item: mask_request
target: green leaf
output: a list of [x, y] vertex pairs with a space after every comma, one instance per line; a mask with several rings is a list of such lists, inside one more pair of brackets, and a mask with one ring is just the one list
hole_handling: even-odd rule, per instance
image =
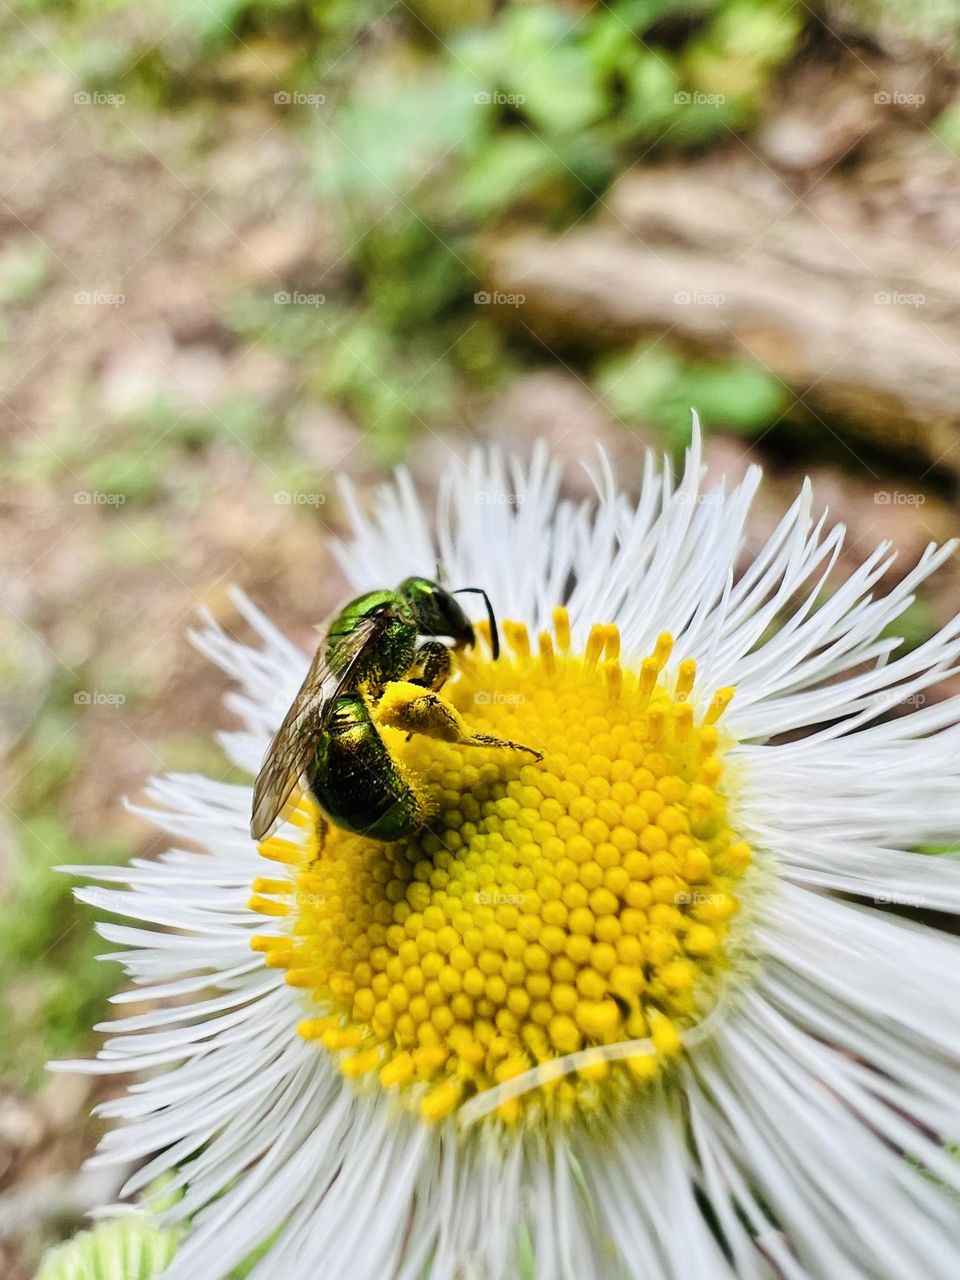
[[651, 133], [662, 129], [680, 110], [676, 98], [680, 85], [679, 76], [665, 56], [642, 51], [625, 70], [626, 104], [626, 116], [631, 125], [644, 133]]
[[632, 31], [625, 21], [609, 10], [602, 10], [585, 29], [582, 41], [583, 48], [596, 69], [611, 75], [637, 47]]
[[912, 651], [931, 638], [937, 629], [936, 617], [928, 601], [919, 596], [901, 613], [886, 626], [881, 634], [883, 638], [895, 637], [902, 642], [898, 652], [898, 657]]
[[521, 72], [549, 49], [567, 36], [572, 26], [571, 17], [558, 6], [548, 4], [515, 5], [505, 9], [497, 29], [497, 36], [501, 47], [502, 65], [512, 66], [515, 73]]
[[782, 61], [792, 53], [803, 24], [803, 18], [791, 0], [780, 0], [779, 4], [768, 0], [735, 0], [720, 11], [712, 27], [713, 43], [733, 59], [746, 58], [768, 65]]
[[698, 409], [708, 427], [739, 431], [747, 434], [761, 429], [780, 414], [790, 399], [789, 392], [777, 378], [760, 367], [735, 362], [694, 361], [660, 343], [654, 348], [642, 346], [627, 353], [620, 353], [602, 363], [596, 376], [598, 388], [612, 410], [628, 424], [655, 424], [671, 443], [685, 440], [689, 432], [692, 408]]
[[681, 370], [680, 361], [662, 344], [658, 349], [648, 349], [642, 346], [631, 351], [613, 354], [601, 363], [596, 379], [597, 389], [613, 413], [631, 423], [639, 423], [656, 412], [656, 408], [669, 393]]
[[559, 167], [558, 160], [541, 140], [525, 130], [512, 130], [495, 136], [480, 149], [475, 161], [465, 174], [460, 187], [460, 195], [464, 210], [474, 216], [484, 216], [511, 205], [514, 201], [557, 174]]
[[690, 368], [684, 381], [684, 392], [688, 399], [713, 426], [722, 426], [747, 434], [761, 430], [779, 415], [791, 399], [789, 391], [777, 377], [759, 366], [729, 362], [725, 363], [704, 363]]
[[337, 111], [319, 159], [318, 176], [323, 194], [341, 197], [348, 211], [361, 218], [356, 201], [372, 203], [380, 214], [396, 202], [400, 208], [412, 202], [411, 188], [439, 167], [451, 166], [458, 156], [467, 154], [495, 119], [490, 105], [476, 102], [476, 90], [460, 72], [426, 65], [417, 67], [415, 75], [391, 79], [386, 87]]
[[612, 105], [611, 94], [598, 69], [582, 47], [560, 44], [547, 51], [512, 82], [511, 87], [522, 100], [520, 108], [534, 126], [552, 134], [564, 133], [583, 129], [607, 115]]

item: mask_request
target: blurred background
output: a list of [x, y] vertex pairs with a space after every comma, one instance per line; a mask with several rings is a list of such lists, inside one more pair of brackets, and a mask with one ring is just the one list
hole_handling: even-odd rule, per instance
[[[148, 826], [121, 802], [165, 768], [233, 777], [214, 742], [224, 682], [184, 640], [200, 603], [242, 635], [226, 587], [236, 582], [303, 643], [344, 590], [325, 543], [343, 524], [334, 482], [344, 474], [368, 494], [401, 461], [427, 493], [450, 458], [490, 439], [523, 449], [539, 436], [573, 464], [602, 442], [626, 488], [638, 480], [647, 444], [680, 455], [694, 404], [706, 422], [710, 470], [734, 482], [754, 460], [771, 473], [748, 538], [758, 546], [806, 473], [815, 476], [819, 501], [850, 526], [843, 573], [886, 537], [900, 549], [900, 574], [929, 541], [957, 533], [960, 459], [960, 0], [648, 0], [554, 3], [430, 0], [22, 0], [0, 16], [0, 703], [0, 1275], [20, 1280], [114, 1183], [77, 1170], [98, 1136], [88, 1110], [118, 1086], [43, 1073], [47, 1057], [87, 1053], [118, 977], [56, 864], [123, 859], [158, 848]], [[958, 577], [947, 572], [912, 606], [899, 631], [915, 646], [958, 606]]]

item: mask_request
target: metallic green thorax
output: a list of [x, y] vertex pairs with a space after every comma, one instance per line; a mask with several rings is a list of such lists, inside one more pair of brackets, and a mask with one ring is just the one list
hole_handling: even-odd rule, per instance
[[368, 679], [381, 685], [392, 679], [402, 678], [411, 665], [419, 636], [450, 636], [456, 647], [474, 644], [473, 628], [457, 601], [439, 585], [426, 578], [412, 577], [403, 581], [395, 591], [381, 589], [368, 592], [349, 602], [333, 620], [327, 634], [327, 659], [333, 671], [342, 671], [351, 648], [351, 640], [359, 626], [373, 615], [386, 614], [385, 628], [376, 645], [363, 655], [351, 684], [358, 686]]
[[370, 679], [379, 684], [401, 677], [413, 662], [418, 634], [418, 625], [413, 609], [397, 591], [378, 590], [366, 593], [347, 604], [332, 622], [327, 634], [327, 658], [330, 666], [336, 673], [342, 671], [351, 648], [351, 641], [358, 626], [374, 613], [386, 612], [389, 616], [385, 623], [385, 631], [376, 644], [360, 656], [352, 682], [356, 687]]

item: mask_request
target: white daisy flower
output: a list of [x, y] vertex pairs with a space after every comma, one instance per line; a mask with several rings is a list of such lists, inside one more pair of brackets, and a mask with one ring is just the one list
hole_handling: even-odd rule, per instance
[[[960, 910], [960, 865], [921, 848], [956, 841], [960, 823], [959, 700], [926, 704], [921, 692], [959, 666], [960, 618], [902, 657], [887, 630], [953, 548], [933, 549], [885, 596], [875, 592], [893, 557], [885, 544], [838, 586], [828, 579], [843, 543], [805, 487], [748, 569], [736, 571], [759, 469], [731, 492], [705, 491], [698, 432], [678, 483], [649, 457], [638, 500], [619, 494], [608, 461], [598, 461], [594, 504], [560, 501], [558, 468], [539, 450], [527, 466], [482, 452], [442, 479], [435, 525], [402, 472], [368, 514], [346, 489], [351, 532], [338, 557], [357, 592], [443, 567], [449, 584], [486, 587], [507, 643], [497, 662], [484, 644], [460, 656], [442, 693], [470, 729], [527, 744], [544, 756], [402, 734], [380, 705], [382, 739], [430, 814], [420, 833], [388, 845], [323, 824], [309, 792], [294, 800], [279, 831], [257, 847], [248, 834], [252, 789], [178, 774], [152, 784], [153, 821], [190, 845], [123, 869], [72, 868], [127, 889], [83, 889], [84, 902], [141, 923], [100, 925], [135, 985], [116, 1000], [150, 1003], [149, 1011], [112, 1022], [97, 1062], [61, 1066], [144, 1076], [102, 1113], [118, 1120], [94, 1162], [136, 1162], [125, 1197], [163, 1179], [165, 1218], [191, 1227], [166, 1275], [177, 1280], [220, 1280], [267, 1240], [253, 1280], [466, 1280], [655, 1277], [953, 1278], [960, 1270], [960, 1167], [944, 1144], [960, 1135], [960, 939], [889, 911], [889, 906]], [[247, 648], [209, 619], [195, 643], [238, 683], [228, 703], [244, 727], [222, 737], [229, 758], [254, 775], [309, 662], [242, 596], [235, 599], [260, 641]], [[885, 720], [896, 703], [921, 708]]]

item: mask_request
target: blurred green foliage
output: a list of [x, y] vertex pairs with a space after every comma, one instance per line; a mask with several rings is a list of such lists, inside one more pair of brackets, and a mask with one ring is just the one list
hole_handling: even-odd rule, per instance
[[960, 105], [953, 103], [942, 111], [932, 126], [933, 132], [949, 150], [960, 154]]
[[50, 253], [38, 240], [22, 237], [8, 242], [0, 254], [0, 305], [9, 306], [26, 301], [33, 296], [46, 280], [50, 269]]
[[[27, 0], [22, 10], [33, 37], [14, 23], [2, 26], [23, 57], [61, 57], [87, 88], [124, 93], [129, 101], [208, 114], [218, 95], [259, 105], [298, 131], [315, 164], [318, 199], [336, 214], [340, 251], [323, 307], [278, 307], [268, 298], [234, 298], [223, 319], [239, 338], [261, 341], [304, 369], [304, 393], [336, 402], [359, 424], [378, 462], [396, 462], [414, 432], [471, 416], [477, 399], [525, 361], [543, 354], [525, 341], [522, 322], [507, 336], [489, 310], [478, 308], [477, 243], [523, 220], [562, 230], [591, 212], [618, 175], [633, 165], [715, 144], [755, 122], [771, 79], [799, 47], [812, 15], [792, 0], [613, 0], [603, 5], [435, 0], [392, 6], [385, 0], [145, 0], [72, 0], [70, 21], [55, 21], [53, 0]], [[650, 387], [628, 397], [622, 418], [662, 428], [666, 442], [678, 431], [676, 403], [699, 402], [706, 423], [751, 431], [775, 419], [782, 402], [763, 374], [735, 363], [696, 368], [677, 353], [681, 381], [674, 394]], [[140, 462], [118, 450], [85, 468], [90, 486], [123, 493], [131, 504], [148, 502], [164, 485], [169, 442]], [[26, 259], [0, 267], [0, 294], [37, 288], [45, 264]], [[228, 427], [242, 440], [265, 422], [254, 406], [239, 405]], [[204, 420], [191, 415], [178, 434], [222, 434], [222, 408]], [[659, 382], [668, 367], [662, 358], [636, 370], [630, 384]], [[323, 95], [320, 108], [295, 110], [288, 103], [295, 93]], [[571, 351], [569, 361], [587, 380], [593, 375], [588, 360]], [[599, 387], [607, 385], [607, 366], [596, 371]], [[282, 427], [269, 444], [282, 447]]]
[[[125, 862], [131, 852], [123, 843], [98, 840], [94, 845], [78, 839], [62, 802], [84, 763], [85, 728], [77, 712], [73, 682], [62, 675], [55, 678], [42, 707], [12, 757], [18, 781], [6, 801], [11, 815], [5, 844], [12, 852], [3, 865], [4, 889], [0, 907], [0, 1076], [26, 1092], [44, 1084], [46, 1060], [92, 1051], [98, 1042], [92, 1026], [103, 1018], [106, 1001], [120, 981], [116, 966], [96, 959], [111, 950], [92, 930], [91, 912], [73, 899], [76, 879], [56, 869], [64, 864], [99, 865]], [[155, 741], [159, 768], [200, 772], [227, 781], [246, 780], [246, 775], [226, 764], [218, 744], [207, 735], [175, 735]], [[125, 713], [134, 712], [144, 692], [104, 671], [105, 682], [114, 695], [123, 695]]]
[[[803, 20], [788, 0], [721, 0], [717, 3], [654, 0], [593, 7], [582, 13], [547, 4], [506, 4], [489, 24], [464, 28], [421, 47], [393, 47], [341, 96], [314, 129], [320, 192], [337, 206], [352, 273], [354, 319], [347, 357], [323, 390], [342, 398], [366, 426], [374, 420], [390, 442], [434, 416], [430, 393], [436, 385], [441, 406], [445, 398], [440, 367], [458, 383], [494, 382], [510, 366], [502, 338], [475, 305], [474, 243], [522, 219], [562, 229], [590, 212], [619, 173], [642, 159], [707, 145], [753, 122], [769, 78], [798, 46]], [[688, 406], [702, 394], [705, 417], [733, 429], [756, 430], [780, 413], [784, 398], [763, 372], [736, 364], [695, 367], [675, 358], [684, 370], [679, 387], [635, 395], [624, 418], [644, 417], [672, 440], [679, 426], [671, 394]], [[641, 375], [656, 382], [667, 367], [661, 358]], [[419, 375], [405, 385], [395, 371], [402, 368]]]
[[885, 628], [882, 634], [883, 638], [895, 637], [902, 642], [896, 656], [900, 656], [915, 649], [930, 638], [937, 629], [936, 615], [929, 601], [921, 594]]
[[57, 794], [70, 775], [80, 748], [77, 734], [52, 715], [42, 718], [24, 760], [28, 772], [17, 803], [21, 817], [12, 833], [18, 849], [0, 907], [0, 971], [5, 977], [0, 989], [0, 1075], [28, 1091], [43, 1084], [45, 1060], [73, 1054], [93, 1044], [92, 1025], [102, 1017], [105, 1000], [117, 985], [117, 970], [95, 959], [105, 947], [89, 928], [89, 916], [73, 901], [73, 881], [54, 869], [64, 863], [120, 861], [127, 852], [121, 848], [85, 847], [74, 839], [57, 812]]
[[708, 426], [748, 434], [759, 432], [780, 414], [794, 399], [781, 380], [759, 366], [731, 361], [712, 361], [689, 357], [664, 342], [643, 344], [631, 351], [611, 356], [600, 361], [595, 379], [597, 388], [612, 412], [627, 424], [654, 423], [667, 444], [680, 448], [689, 440], [691, 409], [697, 409]]

